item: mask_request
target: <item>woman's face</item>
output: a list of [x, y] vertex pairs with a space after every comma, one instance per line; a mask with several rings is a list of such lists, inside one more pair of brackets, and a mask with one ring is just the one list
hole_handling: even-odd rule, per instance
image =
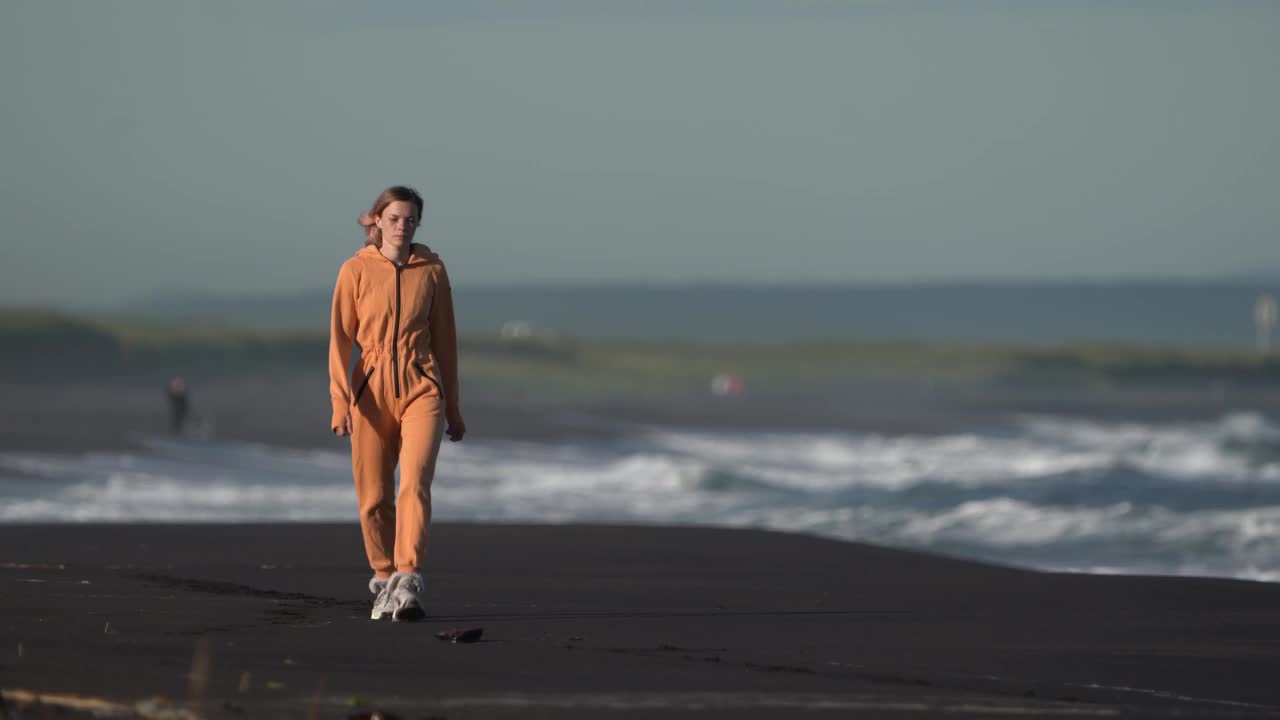
[[390, 249], [397, 251], [411, 243], [417, 228], [418, 221], [413, 203], [406, 201], [395, 201], [386, 206], [376, 221], [377, 227], [381, 230], [382, 243]]

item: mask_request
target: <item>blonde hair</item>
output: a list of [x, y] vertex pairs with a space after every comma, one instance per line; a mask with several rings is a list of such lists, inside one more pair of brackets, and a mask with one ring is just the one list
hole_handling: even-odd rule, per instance
[[360, 216], [358, 223], [364, 229], [366, 237], [365, 244], [381, 247], [381, 230], [377, 227], [376, 222], [387, 206], [396, 201], [403, 201], [412, 203], [416, 209], [415, 220], [420, 222], [424, 207], [424, 203], [420, 194], [412, 188], [405, 186], [392, 186], [381, 192], [373, 204], [369, 212]]

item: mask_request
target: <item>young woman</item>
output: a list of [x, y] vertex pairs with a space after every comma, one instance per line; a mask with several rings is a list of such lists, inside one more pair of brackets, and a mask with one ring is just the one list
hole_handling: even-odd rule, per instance
[[[373, 573], [368, 587], [375, 594], [372, 619], [417, 620], [425, 616], [421, 598], [425, 585], [420, 571], [427, 556], [431, 508], [430, 490], [443, 432], [454, 442], [461, 440], [466, 430], [459, 408], [456, 334], [450, 285], [442, 260], [425, 245], [411, 243], [423, 213], [423, 199], [414, 189], [398, 186], [385, 189], [359, 222], [366, 232], [366, 245], [340, 267], [333, 298], [329, 358], [330, 390], [333, 407], [331, 430], [338, 436], [351, 438], [353, 472], [365, 548]], [[355, 368], [351, 365], [353, 344], [360, 348]], [[400, 491], [395, 492], [395, 467], [400, 466]]]

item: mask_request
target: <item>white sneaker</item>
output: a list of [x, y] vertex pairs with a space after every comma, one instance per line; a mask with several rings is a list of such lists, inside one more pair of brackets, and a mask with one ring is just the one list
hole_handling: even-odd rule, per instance
[[392, 615], [390, 583], [388, 578], [378, 578], [374, 576], [369, 583], [369, 589], [375, 596], [371, 614], [371, 620], [382, 620]]
[[421, 602], [421, 596], [425, 588], [424, 580], [419, 573], [407, 573], [397, 572], [390, 579], [387, 585], [389, 596], [389, 607], [393, 621], [415, 621], [425, 618], [426, 614]]

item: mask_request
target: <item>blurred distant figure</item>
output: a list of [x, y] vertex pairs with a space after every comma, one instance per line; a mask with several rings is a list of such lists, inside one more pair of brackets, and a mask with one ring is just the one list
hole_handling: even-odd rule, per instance
[[1255, 307], [1255, 323], [1258, 351], [1265, 354], [1269, 352], [1271, 347], [1271, 335], [1277, 321], [1277, 302], [1271, 294], [1264, 294], [1258, 297]]
[[189, 402], [186, 383], [181, 376], [175, 376], [170, 381], [167, 387], [167, 396], [169, 405], [171, 433], [179, 434], [184, 430], [189, 408]]
[[743, 382], [739, 375], [732, 373], [722, 373], [714, 376], [711, 381], [711, 391], [714, 395], [721, 396], [737, 396], [741, 394], [743, 389]]

